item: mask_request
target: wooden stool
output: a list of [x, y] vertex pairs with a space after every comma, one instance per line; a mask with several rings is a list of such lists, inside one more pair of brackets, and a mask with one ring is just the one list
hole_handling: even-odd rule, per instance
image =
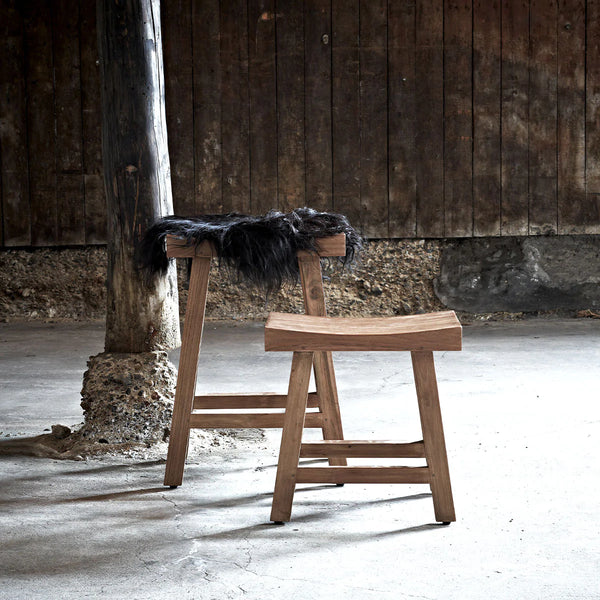
[[[216, 394], [196, 396], [195, 392], [198, 361], [204, 320], [211, 259], [216, 255], [211, 243], [205, 242], [196, 247], [187, 245], [185, 240], [167, 235], [167, 256], [171, 258], [192, 258], [187, 306], [185, 319], [164, 484], [171, 487], [178, 487], [182, 482], [191, 428], [271, 428], [283, 426], [284, 413], [199, 413], [194, 411], [205, 409], [250, 409], [285, 408], [287, 396], [272, 393], [254, 394]], [[322, 429], [324, 439], [338, 439], [343, 438], [331, 352], [325, 351], [311, 353], [311, 364], [314, 369], [316, 392], [309, 395], [306, 406], [319, 409], [306, 415], [305, 426]], [[302, 251], [297, 254], [306, 314], [325, 316], [326, 312], [320, 258], [346, 256], [346, 243], [344, 233], [317, 239], [317, 252]], [[330, 465], [346, 465], [345, 458], [331, 458]]]
[[[461, 350], [462, 328], [453, 311], [412, 316], [381, 318], [333, 318], [273, 313], [268, 318], [265, 330], [265, 351], [294, 351], [271, 516], [273, 522], [284, 522], [290, 520], [294, 492], [296, 483], [408, 483], [429, 484], [432, 492], [436, 521], [447, 523], [456, 520], [455, 516], [432, 351]], [[322, 442], [301, 442], [313, 353], [326, 351], [411, 351], [423, 440], [407, 443], [360, 440], [329, 439]], [[359, 458], [426, 458], [426, 467], [359, 467], [355, 466], [299, 467], [299, 457]]]

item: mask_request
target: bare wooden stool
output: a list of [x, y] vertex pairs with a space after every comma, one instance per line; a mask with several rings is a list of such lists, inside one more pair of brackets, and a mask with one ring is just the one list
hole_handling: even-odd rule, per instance
[[[456, 520], [453, 502], [433, 357], [433, 351], [461, 350], [462, 329], [454, 311], [411, 316], [379, 318], [333, 318], [275, 313], [271, 313], [265, 326], [265, 351], [293, 351], [293, 357], [271, 515], [272, 522], [290, 521], [294, 492], [296, 483], [399, 483], [430, 484], [436, 520], [445, 524]], [[328, 439], [321, 442], [301, 442], [313, 353], [326, 351], [411, 351], [423, 440], [411, 443], [365, 440]], [[299, 457], [372, 458], [426, 458], [426, 467], [353, 466], [299, 467]]]
[[[189, 433], [191, 428], [275, 428], [283, 426], [284, 412], [220, 413], [196, 412], [205, 409], [260, 409], [285, 408], [287, 395], [271, 393], [255, 394], [225, 394], [195, 395], [197, 369], [204, 319], [211, 261], [216, 255], [213, 246], [207, 241], [196, 247], [188, 245], [185, 240], [169, 235], [167, 239], [167, 257], [172, 258], [192, 258], [187, 306], [185, 319], [164, 484], [171, 487], [178, 487], [182, 482], [189, 440]], [[319, 409], [307, 414], [304, 423], [306, 427], [321, 428], [325, 439], [338, 439], [343, 437], [331, 351], [311, 353], [311, 364], [314, 369], [316, 392], [308, 395], [307, 407]], [[346, 239], [344, 233], [316, 239], [317, 252], [301, 251], [297, 255], [306, 314], [326, 315], [326, 308], [322, 280], [320, 257], [346, 256]], [[347, 464], [344, 458], [331, 458], [330, 464], [337, 465]]]

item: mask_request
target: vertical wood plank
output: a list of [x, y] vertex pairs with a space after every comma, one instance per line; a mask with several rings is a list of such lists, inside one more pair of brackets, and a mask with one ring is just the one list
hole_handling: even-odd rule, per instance
[[193, 56], [194, 136], [195, 191], [194, 212], [198, 214], [222, 212], [222, 184], [221, 123], [221, 81], [219, 0], [192, 0]]
[[557, 21], [557, 0], [530, 0], [530, 62], [529, 87], [529, 235], [557, 234], [557, 197], [556, 193], [557, 175], [557, 41], [556, 25]]
[[467, 237], [472, 235], [473, 225], [472, 147], [473, 134], [472, 129], [472, 0], [445, 0], [444, 17], [444, 117], [445, 126], [444, 138], [444, 190], [445, 224], [444, 229], [446, 237]]
[[587, 12], [586, 35], [587, 40], [586, 85], [586, 189], [588, 194], [600, 194], [600, 0], [587, 0]]
[[594, 233], [600, 223], [599, 206], [593, 195], [586, 199], [585, 186], [585, 37], [585, 0], [564, 0], [559, 3], [558, 38], [558, 229], [560, 234]]
[[360, 184], [362, 220], [362, 234], [370, 238], [388, 238], [388, 161], [387, 142], [388, 138], [387, 115], [387, 0], [363, 0], [360, 5], [360, 91], [361, 123], [361, 179]]
[[55, 245], [57, 238], [56, 169], [56, 150], [54, 90], [52, 44], [52, 15], [49, 3], [38, 3], [31, 0], [23, 4], [24, 10], [26, 54], [26, 66], [27, 112], [30, 176], [31, 234], [32, 246]]
[[99, 73], [96, 10], [94, 2], [80, 2], [80, 42], [82, 125], [85, 216], [85, 244], [107, 243], [107, 227], [106, 204], [102, 167], [100, 83]]
[[83, 170], [81, 80], [81, 69], [79, 39], [79, 0], [52, 0], [52, 13], [55, 96], [56, 141], [57, 213], [57, 244], [83, 244], [85, 240], [84, 191]]
[[305, 4], [304, 20], [305, 40], [305, 123], [306, 200], [308, 205], [318, 210], [330, 210], [332, 206], [332, 147], [331, 82], [331, 6], [329, 0], [315, 0]]
[[31, 238], [30, 219], [28, 167], [26, 102], [23, 35], [23, 21], [16, 1], [11, 2], [3, 1], [0, 6], [0, 94], [0, 198], [2, 223], [0, 229], [0, 244], [7, 246], [21, 246], [30, 244]]
[[501, 208], [501, 131], [501, 5], [499, 1], [475, 0], [473, 6], [473, 186], [474, 236], [496, 236], [500, 234]]
[[277, 195], [277, 116], [276, 112], [275, 13], [274, 0], [249, 0], [248, 9], [249, 62], [250, 141], [250, 206], [252, 214], [261, 214], [278, 206]]
[[279, 208], [285, 212], [310, 203], [305, 197], [305, 138], [304, 115], [305, 108], [304, 99], [304, 23], [303, 4], [293, 0], [280, 0], [277, 4], [277, 104], [278, 156], [278, 192]]
[[388, 5], [388, 133], [389, 237], [414, 237], [416, 233], [416, 150], [415, 143], [416, 121], [415, 86], [415, 3], [389, 0]]
[[586, 128], [586, 204], [588, 208], [588, 233], [600, 233], [600, 2], [596, 0], [588, 0], [587, 7], [586, 37], [587, 41], [586, 65], [587, 69], [586, 78], [586, 113], [587, 117]]
[[332, 0], [332, 121], [333, 209], [346, 215], [354, 227], [362, 231], [360, 204], [360, 106], [359, 83], [359, 0]]
[[247, 4], [245, 0], [221, 2], [221, 48], [222, 70], [222, 153], [223, 159], [222, 176], [223, 212], [237, 211], [245, 213], [250, 211], [249, 123], [248, 76], [248, 33]]
[[443, 151], [443, 3], [438, 0], [417, 0], [416, 20], [416, 100], [417, 130], [416, 134], [417, 154], [417, 237], [441, 237], [444, 233]]
[[174, 210], [175, 214], [186, 216], [195, 215], [194, 178], [194, 94], [193, 84], [192, 9], [190, 0], [171, 0], [167, 2], [161, 2], [161, 17], [163, 36], [163, 49], [165, 76], [165, 99]]
[[529, 5], [529, 0], [504, 0], [502, 7], [502, 208], [501, 230], [502, 235], [526, 235], [528, 231], [528, 116], [529, 89], [528, 85]]
[[586, 103], [586, 189], [588, 196], [588, 202], [593, 206], [594, 202], [600, 202], [600, 0], [587, 0], [587, 12], [586, 35], [587, 39]]

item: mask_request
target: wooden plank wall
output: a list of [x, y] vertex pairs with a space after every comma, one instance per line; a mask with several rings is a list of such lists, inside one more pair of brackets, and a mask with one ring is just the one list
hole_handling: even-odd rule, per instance
[[101, 166], [99, 85], [95, 27], [95, 3], [75, 0], [53, 0], [49, 2], [2, 0], [0, 6], [0, 202], [2, 211], [1, 246], [43, 246], [103, 243], [106, 238], [106, 221]]
[[[275, 207], [284, 210], [303, 205], [345, 213], [370, 238], [453, 237], [600, 233], [600, 1], [594, 0], [171, 0], [162, 3], [167, 113], [175, 210], [180, 214], [235, 211], [260, 213]], [[106, 231], [101, 170], [100, 113], [94, 2], [83, 0], [22, 1], [0, 0], [0, 246], [76, 245], [105, 242]]]

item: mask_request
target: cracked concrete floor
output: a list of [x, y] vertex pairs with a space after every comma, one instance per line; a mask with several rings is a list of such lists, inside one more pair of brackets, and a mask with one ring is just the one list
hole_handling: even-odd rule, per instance
[[[600, 494], [600, 402], [600, 321], [587, 320], [535, 321], [480, 324], [464, 327], [464, 351], [436, 356], [442, 407], [458, 521], [445, 528], [434, 523], [431, 498], [426, 486], [389, 485], [303, 486], [296, 493], [292, 523], [277, 527], [268, 523], [279, 432], [250, 433], [230, 444], [225, 437], [190, 453], [183, 486], [175, 490], [163, 489], [164, 453], [132, 457], [106, 457], [74, 462], [15, 456], [0, 457], [0, 597], [15, 599], [47, 598], [182, 599], [412, 599], [600, 599], [600, 528], [597, 516]], [[87, 356], [102, 351], [103, 326], [96, 324], [0, 324], [0, 437], [38, 434], [53, 423], [72, 425], [81, 419], [78, 394]], [[346, 437], [417, 439], [419, 430], [408, 355], [388, 353], [335, 355]], [[211, 391], [246, 391], [285, 390], [290, 355], [262, 352], [262, 325], [209, 325], [205, 332], [199, 386]]]

